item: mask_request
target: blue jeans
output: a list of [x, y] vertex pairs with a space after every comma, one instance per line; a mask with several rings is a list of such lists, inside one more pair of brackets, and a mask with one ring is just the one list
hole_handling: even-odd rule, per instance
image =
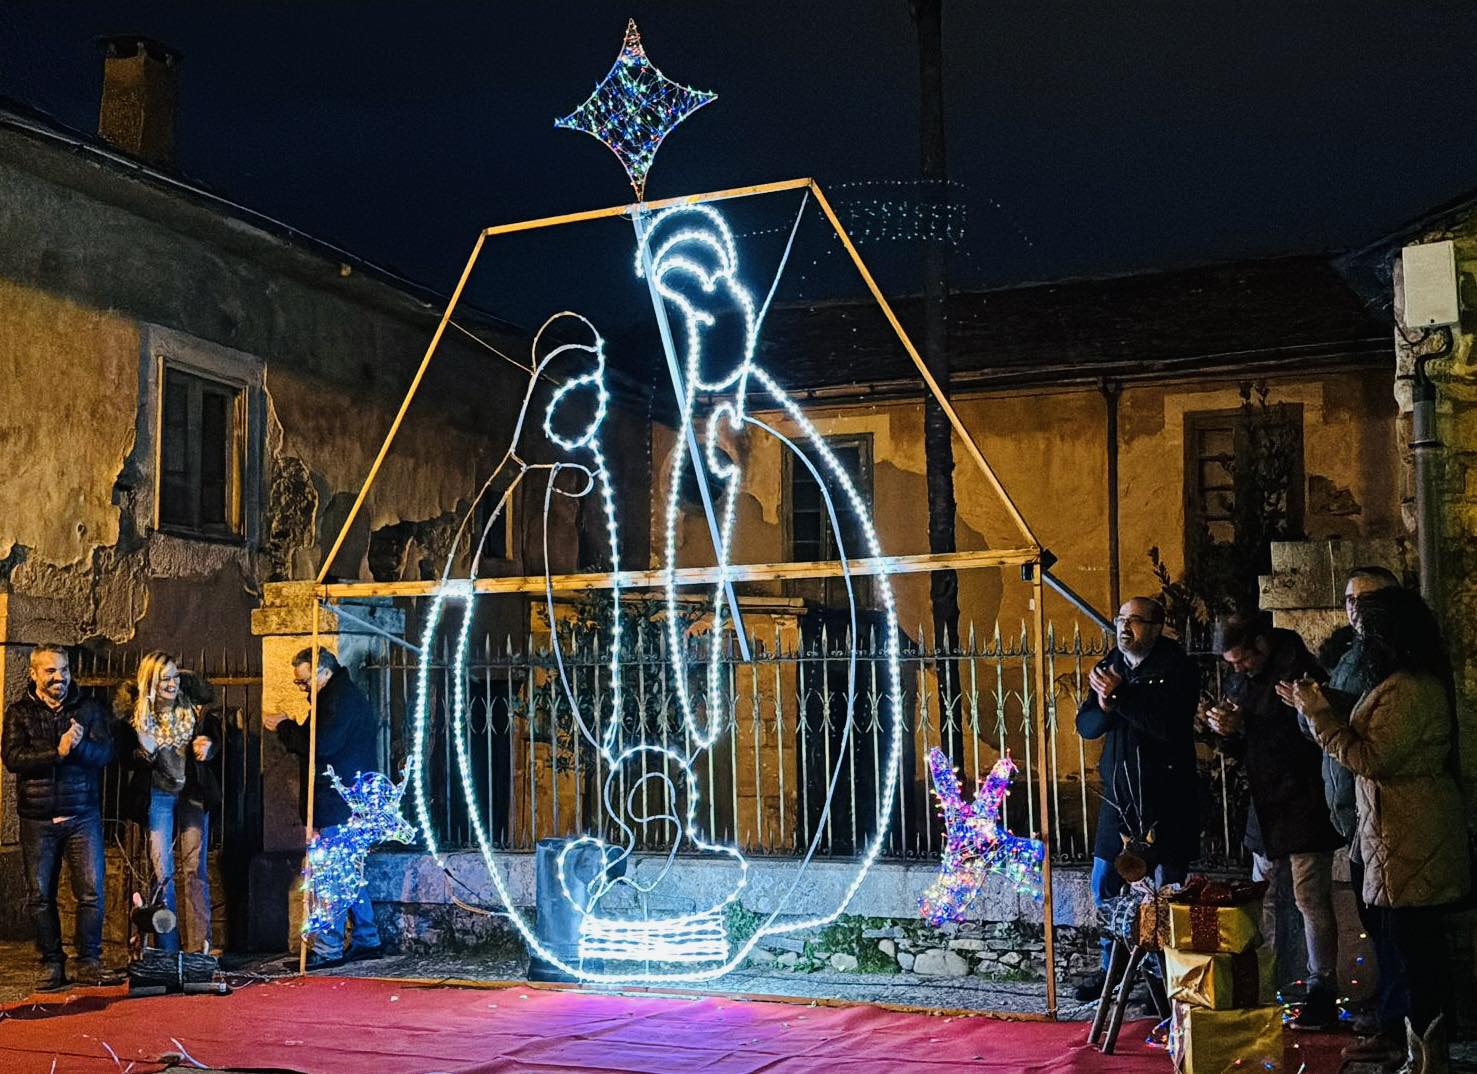
[[[184, 859], [184, 885], [189, 907], [184, 940], [185, 951], [194, 952], [209, 951], [211, 908], [208, 874], [208, 843], [209, 813], [198, 803], [156, 788], [151, 788], [148, 830], [149, 855], [156, 882], [162, 887], [163, 901], [171, 911], [177, 910], [175, 873], [175, 824], [179, 826], [179, 851]], [[177, 952], [181, 946], [181, 930], [177, 929], [158, 938], [158, 946], [164, 951]]]
[[101, 813], [94, 812], [58, 822], [20, 818], [20, 830], [29, 909], [36, 934], [36, 944], [42, 963], [61, 963], [65, 961], [56, 898], [62, 863], [65, 858], [76, 903], [75, 946], [79, 959], [100, 959], [103, 919], [101, 897], [105, 865]]
[[[1095, 856], [1093, 862], [1090, 885], [1095, 906], [1100, 906], [1107, 900], [1122, 894], [1126, 885], [1112, 862]], [[1188, 873], [1188, 866], [1180, 863], [1162, 863], [1155, 868], [1155, 881], [1158, 886], [1183, 883]], [[1100, 941], [1102, 970], [1106, 973], [1112, 948], [1112, 939], [1105, 933]]]
[[[351, 926], [351, 938], [350, 951], [379, 947], [381, 942], [375, 921], [373, 907], [366, 887], [360, 890], [354, 902], [348, 907], [347, 911], [336, 918], [333, 929], [314, 932], [312, 940], [312, 952], [318, 959], [336, 960], [345, 956], [344, 935], [346, 917]], [[331, 839], [340, 826], [331, 826], [321, 830], [324, 838]]]

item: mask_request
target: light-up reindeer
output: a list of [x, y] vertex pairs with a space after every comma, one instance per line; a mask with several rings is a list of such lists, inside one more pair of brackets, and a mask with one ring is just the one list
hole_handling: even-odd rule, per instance
[[963, 801], [958, 776], [949, 757], [936, 747], [928, 755], [929, 770], [944, 822], [944, 845], [940, 874], [919, 900], [920, 912], [930, 925], [937, 926], [949, 921], [963, 921], [973, 914], [984, 893], [989, 874], [1003, 875], [1017, 890], [1039, 900], [1042, 896], [1043, 842], [1013, 835], [1001, 825], [1002, 806], [1016, 767], [1008, 754], [1000, 758], [977, 789], [973, 803]]
[[401, 815], [400, 809], [407, 782], [403, 778], [398, 784], [379, 772], [360, 773], [346, 786], [330, 765], [323, 774], [350, 807], [350, 820], [334, 829], [332, 834], [318, 833], [307, 848], [309, 907], [302, 929], [304, 935], [341, 928], [341, 918], [367, 883], [363, 871], [369, 851], [378, 844], [390, 841], [412, 843], [418, 830]]

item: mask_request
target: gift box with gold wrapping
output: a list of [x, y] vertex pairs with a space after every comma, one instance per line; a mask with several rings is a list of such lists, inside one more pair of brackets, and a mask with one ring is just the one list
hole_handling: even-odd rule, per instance
[[1170, 886], [1158, 890], [1136, 884], [1125, 894], [1106, 900], [1099, 908], [1099, 920], [1109, 934], [1120, 938], [1127, 944], [1141, 946], [1149, 950], [1161, 950], [1167, 943], [1169, 936], [1169, 918], [1168, 899], [1178, 887]]
[[1169, 1040], [1169, 1050], [1178, 1074], [1237, 1074], [1266, 1069], [1281, 1069], [1283, 1060], [1283, 1034], [1282, 1007], [1274, 1006], [1235, 1010], [1215, 1010], [1174, 1002]]
[[1169, 947], [1182, 951], [1238, 954], [1260, 944], [1262, 940], [1259, 925], [1262, 898], [1266, 890], [1266, 883], [1231, 883], [1207, 881], [1204, 877], [1192, 876], [1180, 890], [1170, 897], [1169, 914]]
[[1191, 952], [1169, 949], [1164, 952], [1168, 998], [1193, 1006], [1219, 1010], [1249, 1008], [1273, 1003], [1275, 999], [1274, 958], [1270, 946], [1259, 946], [1237, 954]]

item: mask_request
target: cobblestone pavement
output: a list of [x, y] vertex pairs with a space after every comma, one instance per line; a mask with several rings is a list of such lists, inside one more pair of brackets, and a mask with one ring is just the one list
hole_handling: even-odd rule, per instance
[[[733, 971], [718, 981], [684, 986], [673, 991], [719, 995], [775, 996], [967, 1011], [1044, 1012], [1046, 987], [1040, 982], [999, 982], [980, 977], [936, 978], [904, 973], [878, 974], [824, 972], [798, 973], [759, 969]], [[351, 963], [327, 972], [336, 976], [432, 980], [524, 981], [527, 964], [519, 959], [491, 959], [479, 954], [428, 956], [391, 956], [371, 962]], [[239, 963], [242, 972], [269, 975], [287, 972], [287, 963], [280, 957]], [[1090, 1018], [1093, 1007], [1074, 1003], [1061, 1012], [1065, 1018]]]

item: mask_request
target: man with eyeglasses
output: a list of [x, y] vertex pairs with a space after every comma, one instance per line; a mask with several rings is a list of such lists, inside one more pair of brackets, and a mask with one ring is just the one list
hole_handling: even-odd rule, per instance
[[[1198, 849], [1200, 831], [1197, 770], [1193, 733], [1200, 688], [1198, 669], [1176, 641], [1164, 636], [1165, 614], [1161, 604], [1150, 597], [1135, 597], [1124, 603], [1114, 621], [1117, 647], [1089, 673], [1090, 689], [1076, 716], [1076, 728], [1083, 739], [1103, 739], [1099, 769], [1103, 788], [1095, 841], [1091, 887], [1096, 905], [1122, 892], [1126, 881], [1115, 864], [1128, 848], [1152, 871], [1158, 884], [1182, 882]], [[1082, 1001], [1100, 998], [1112, 941], [1103, 939], [1101, 969], [1083, 980], [1075, 992]]]
[[[294, 684], [309, 696], [316, 680], [317, 702], [316, 768], [319, 777], [314, 781], [313, 816], [315, 827], [328, 834], [351, 819], [348, 804], [323, 775], [330, 765], [346, 784], [360, 774], [378, 769], [377, 722], [371, 704], [330, 650], [320, 647], [315, 669], [311, 649], [304, 649], [293, 658]], [[382, 948], [367, 890], [361, 890], [354, 904], [337, 920], [335, 929], [313, 933], [312, 950], [307, 963], [309, 970], [333, 968], [346, 962], [381, 958]], [[306, 721], [299, 723], [280, 713], [263, 713], [263, 728], [274, 731], [287, 750], [300, 758], [300, 810], [306, 822], [308, 756], [310, 751], [310, 729]], [[351, 923], [351, 945], [344, 949], [345, 923]]]

